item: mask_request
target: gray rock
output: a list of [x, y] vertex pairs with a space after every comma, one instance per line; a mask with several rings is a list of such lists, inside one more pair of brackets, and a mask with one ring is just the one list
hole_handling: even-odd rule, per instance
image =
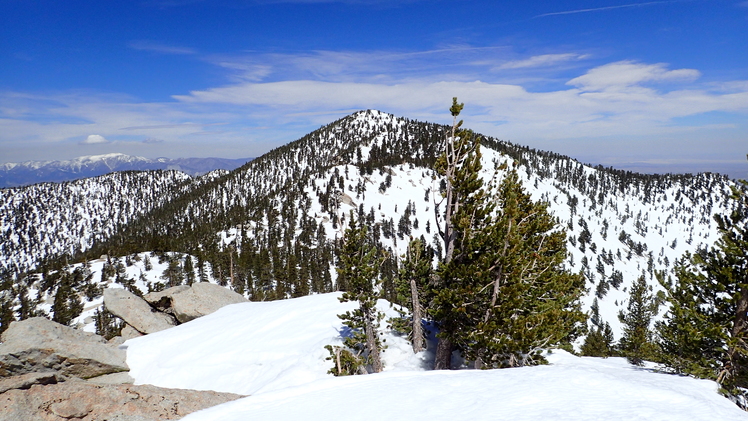
[[128, 324], [126, 324], [123, 328], [120, 336], [125, 340], [126, 340], [142, 336], [144, 335]]
[[119, 373], [113, 373], [87, 379], [87, 382], [97, 384], [107, 385], [116, 384], [134, 384], [134, 379], [130, 376], [128, 372], [121, 372]]
[[212, 313], [221, 308], [227, 305], [238, 303], [247, 302], [247, 300], [240, 294], [218, 285], [204, 282], [194, 283], [190, 289], [173, 294], [171, 297], [173, 313], [179, 322], [184, 323], [199, 317]]
[[0, 378], [0, 394], [13, 389], [27, 389], [36, 384], [53, 384], [63, 380], [60, 375], [54, 372], [49, 372], [45, 373], [29, 373], [15, 376]]
[[125, 351], [108, 345], [101, 336], [67, 327], [44, 318], [37, 317], [11, 323], [8, 329], [2, 334], [0, 348], [0, 377], [5, 377], [33, 373], [57, 372], [66, 377], [75, 377], [83, 379], [127, 370]]
[[44, 386], [36, 385], [27, 390], [10, 390], [0, 395], [0, 419], [18, 421], [68, 421], [74, 419], [80, 421], [150, 421], [179, 419], [193, 412], [240, 398], [240, 395], [210, 391], [200, 391], [181, 389], [166, 389], [148, 385], [97, 385], [86, 382], [74, 381]]
[[144, 300], [126, 290], [118, 288], [108, 288], [103, 292], [104, 304], [108, 311], [121, 319], [141, 333], [146, 334], [152, 333], [170, 328], [177, 324], [173, 317], [155, 310]]
[[143, 297], [149, 304], [160, 309], [166, 309], [171, 307], [171, 298], [174, 294], [182, 292], [190, 289], [190, 286], [186, 285], [180, 285], [178, 286], [171, 287], [162, 291], [149, 293]]

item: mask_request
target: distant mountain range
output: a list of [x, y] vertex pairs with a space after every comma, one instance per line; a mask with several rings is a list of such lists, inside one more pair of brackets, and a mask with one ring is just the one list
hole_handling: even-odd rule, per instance
[[236, 169], [254, 158], [225, 159], [221, 158], [159, 158], [153, 159], [116, 153], [102, 155], [84, 156], [64, 161], [30, 161], [19, 163], [10, 163], [0, 164], [0, 187], [14, 187], [34, 184], [44, 182], [60, 182], [103, 175], [111, 172], [135, 170], [141, 171], [148, 170], [178, 170], [192, 176], [201, 175], [217, 169], [230, 170]]

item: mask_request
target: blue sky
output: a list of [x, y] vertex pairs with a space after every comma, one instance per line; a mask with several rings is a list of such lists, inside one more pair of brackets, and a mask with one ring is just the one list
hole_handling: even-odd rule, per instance
[[420, 120], [450, 123], [448, 108], [454, 95], [466, 104], [463, 114], [466, 126], [488, 135], [537, 148], [566, 154], [586, 162], [649, 172], [717, 171], [748, 179], [748, 0], [627, 1], [623, 0], [536, 1], [300, 0], [150, 0], [114, 1], [0, 0], [0, 162], [58, 159], [113, 152], [152, 157], [240, 157], [257, 156], [354, 111], [372, 108]]

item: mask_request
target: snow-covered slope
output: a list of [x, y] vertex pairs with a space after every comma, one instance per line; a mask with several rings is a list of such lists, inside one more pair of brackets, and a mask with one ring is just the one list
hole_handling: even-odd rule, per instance
[[[324, 373], [332, 364], [325, 359], [324, 345], [341, 343], [342, 323], [335, 315], [351, 308], [350, 303], [340, 305], [334, 293], [275, 302], [236, 304], [177, 327], [126, 342], [128, 364], [137, 384], [154, 384], [159, 386], [218, 390], [252, 395], [245, 398], [189, 415], [184, 421], [303, 420], [380, 420], [384, 419], [473, 420], [723, 420], [745, 420], [746, 414], [719, 394], [715, 382], [665, 374], [628, 365], [624, 359], [579, 358], [562, 351], [555, 351], [548, 356], [551, 365], [499, 370], [427, 371], [423, 362], [430, 358], [427, 352], [414, 355], [403, 340], [385, 328], [381, 330], [390, 347], [384, 352], [385, 373], [339, 378]], [[380, 301], [380, 308], [389, 309], [384, 301]]]
[[[291, 144], [273, 151], [226, 177], [225, 182], [215, 185], [198, 200], [191, 201], [162, 224], [150, 224], [155, 233], [176, 232], [193, 227], [196, 221], [226, 221], [231, 214], [235, 222], [211, 227], [203, 241], [217, 242], [219, 248], [236, 247], [240, 250], [257, 250], [287, 244], [285, 238], [293, 238], [313, 250], [319, 242], [303, 242], [303, 232], [324, 231], [329, 241], [341, 237], [349, 212], [364, 214], [382, 245], [393, 256], [403, 255], [409, 238], [422, 236], [438, 250], [440, 242], [436, 236], [438, 224], [434, 210], [439, 200], [439, 180], [430, 165], [447, 130], [444, 126], [417, 122], [376, 111], [361, 111], [323, 128]], [[734, 205], [729, 198], [732, 181], [716, 174], [652, 176], [586, 166], [567, 157], [528, 149], [487, 137], [483, 143], [483, 180], [499, 180], [504, 174], [494, 168], [501, 162], [516, 162], [525, 187], [535, 199], [547, 201], [560, 226], [567, 230], [570, 255], [567, 264], [571, 270], [584, 272], [589, 291], [584, 300], [584, 310], [590, 310], [596, 300], [602, 320], [611, 324], [618, 339], [620, 330], [617, 314], [626, 304], [628, 287], [641, 275], [656, 289], [660, 288], [655, 276], [658, 271], [668, 272], [683, 254], [714, 243], [718, 237], [714, 215], [729, 213]], [[283, 256], [291, 250], [267, 257], [274, 268], [288, 266]], [[227, 233], [232, 233], [230, 242], [224, 241]]]
[[139, 216], [163, 204], [193, 187], [192, 177], [178, 171], [153, 171], [149, 172], [128, 172], [114, 173], [98, 177], [61, 183], [43, 183], [21, 188], [0, 189], [0, 269], [23, 271], [34, 268], [42, 259], [50, 256], [67, 254], [71, 256], [90, 247], [94, 242], [107, 238], [118, 229]]

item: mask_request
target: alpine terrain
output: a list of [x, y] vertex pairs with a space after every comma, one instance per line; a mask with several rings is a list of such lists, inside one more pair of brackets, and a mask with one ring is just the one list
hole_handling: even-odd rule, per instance
[[[230, 171], [221, 170], [194, 176], [170, 170], [120, 172], [63, 183], [43, 183], [0, 190], [0, 269], [2, 273], [2, 331], [11, 320], [44, 315], [90, 331], [101, 329], [94, 319], [101, 316], [101, 290], [116, 286], [141, 294], [202, 280], [224, 285], [254, 301], [270, 301], [333, 293], [342, 289], [339, 280], [340, 249], [344, 251], [347, 228], [365, 225], [377, 254], [377, 299], [405, 305], [398, 283], [413, 239], [419, 239], [434, 268], [447, 252], [439, 232], [443, 227], [445, 178], [434, 168], [453, 127], [416, 121], [373, 110], [358, 111]], [[589, 317], [589, 331], [607, 329], [609, 341], [621, 339], [631, 327], [623, 313], [632, 313], [633, 290], [649, 291], [653, 325], [668, 312], [665, 287], [678, 259], [715, 246], [722, 235], [715, 216], [727, 217], [742, 205], [731, 196], [739, 184], [717, 173], [650, 175], [586, 165], [563, 155], [540, 151], [485, 136], [481, 139], [479, 175], [486, 189], [494, 191], [516, 171], [520, 184], [535, 202], [545, 203], [556, 224], [552, 231], [565, 231], [566, 256], [561, 269], [580, 276], [584, 283], [579, 309]], [[563, 366], [573, 356], [563, 353], [547, 360]], [[571, 345], [578, 351], [586, 337], [578, 334]], [[256, 393], [256, 389], [227, 388], [232, 393]], [[282, 325], [283, 317], [277, 320], [266, 319], [266, 327]], [[434, 352], [434, 331], [430, 331], [430, 344], [425, 355]], [[152, 335], [133, 341], [131, 350]], [[598, 370], [617, 370], [618, 362]], [[312, 399], [316, 392], [297, 389]], [[166, 387], [198, 387], [175, 384]]]

